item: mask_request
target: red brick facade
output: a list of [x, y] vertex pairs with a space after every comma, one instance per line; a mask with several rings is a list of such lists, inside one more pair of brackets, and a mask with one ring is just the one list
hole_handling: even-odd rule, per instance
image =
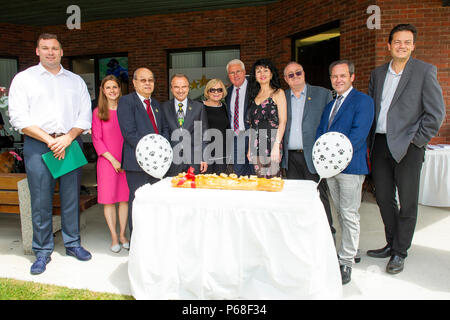
[[[418, 39], [414, 56], [438, 66], [438, 78], [443, 90], [447, 116], [437, 137], [433, 138], [432, 143], [450, 143], [450, 7], [443, 7], [442, 0], [365, 0], [282, 0], [272, 5], [220, 10], [149, 16], [125, 19], [105, 20], [81, 24], [81, 30], [68, 30], [66, 26], [34, 27], [5, 24], [0, 24], [0, 56], [18, 56], [20, 70], [37, 63], [38, 59], [34, 54], [35, 42], [38, 35], [44, 31], [58, 34], [62, 40], [65, 57], [74, 56], [128, 52], [130, 73], [140, 66], [149, 66], [155, 74], [156, 82], [155, 96], [163, 102], [167, 97], [167, 50], [174, 49], [239, 45], [242, 59], [249, 70], [256, 58], [267, 57], [272, 58], [281, 72], [285, 64], [291, 60], [291, 37], [300, 32], [338, 20], [340, 21], [340, 56], [354, 61], [356, 66], [356, 79], [353, 86], [366, 93], [371, 69], [389, 60], [389, 52], [385, 49], [390, 28], [399, 23], [413, 23], [418, 29]], [[381, 10], [381, 29], [367, 29], [366, 22], [370, 15], [366, 11], [369, 5], [378, 5]], [[68, 60], [64, 59], [63, 63], [67, 68]]]

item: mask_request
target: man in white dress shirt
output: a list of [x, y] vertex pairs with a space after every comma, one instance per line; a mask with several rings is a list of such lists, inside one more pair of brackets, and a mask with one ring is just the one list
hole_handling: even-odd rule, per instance
[[[26, 170], [31, 199], [33, 234], [32, 248], [36, 256], [36, 260], [31, 267], [30, 274], [39, 274], [45, 271], [47, 265], [51, 260], [51, 255], [54, 249], [52, 226], [52, 219], [53, 197], [56, 181], [52, 176], [42, 159], [42, 154], [52, 151], [55, 158], [60, 160], [65, 158], [65, 149], [76, 139], [82, 147], [81, 134], [88, 131], [91, 127], [92, 114], [90, 97], [85, 82], [77, 75], [63, 68], [60, 62], [64, 52], [56, 35], [43, 33], [38, 37], [36, 53], [41, 62], [17, 74], [11, 84], [9, 101], [10, 123], [24, 135], [24, 154]], [[62, 235], [67, 254], [83, 261], [91, 259], [91, 254], [80, 245], [79, 222], [79, 203], [81, 167], [64, 175], [59, 178], [61, 210]]]

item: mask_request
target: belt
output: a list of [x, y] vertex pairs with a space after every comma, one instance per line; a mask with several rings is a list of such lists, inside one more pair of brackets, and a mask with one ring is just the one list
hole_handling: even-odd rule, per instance
[[65, 135], [64, 133], [50, 133], [49, 135], [54, 138], [55, 138]]
[[289, 150], [287, 151], [292, 152], [303, 153], [303, 149], [299, 149], [295, 150]]

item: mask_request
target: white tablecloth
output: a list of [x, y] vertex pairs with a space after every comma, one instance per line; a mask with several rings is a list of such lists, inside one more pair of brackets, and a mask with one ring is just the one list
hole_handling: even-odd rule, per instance
[[283, 192], [244, 191], [172, 188], [169, 177], [153, 185], [145, 185], [137, 190], [133, 208], [133, 231], [128, 266], [129, 279], [133, 295], [136, 299], [330, 299], [341, 298], [342, 286], [336, 253], [324, 209], [316, 189], [316, 184], [310, 181], [286, 180]]
[[419, 193], [419, 203], [424, 205], [444, 207], [450, 207], [450, 149], [445, 149], [441, 150], [426, 150], [425, 155], [425, 161], [424, 161], [421, 173]]

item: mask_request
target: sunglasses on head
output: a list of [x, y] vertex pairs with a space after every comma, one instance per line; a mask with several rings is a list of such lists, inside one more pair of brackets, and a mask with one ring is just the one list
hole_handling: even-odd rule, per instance
[[221, 93], [223, 92], [223, 88], [210, 88], [209, 91], [210, 93], [214, 93], [218, 92], [216, 93]]
[[291, 79], [295, 77], [294, 76], [300, 77], [302, 75], [302, 71], [300, 70], [298, 71], [297, 71], [294, 73], [290, 73], [286, 76]]

